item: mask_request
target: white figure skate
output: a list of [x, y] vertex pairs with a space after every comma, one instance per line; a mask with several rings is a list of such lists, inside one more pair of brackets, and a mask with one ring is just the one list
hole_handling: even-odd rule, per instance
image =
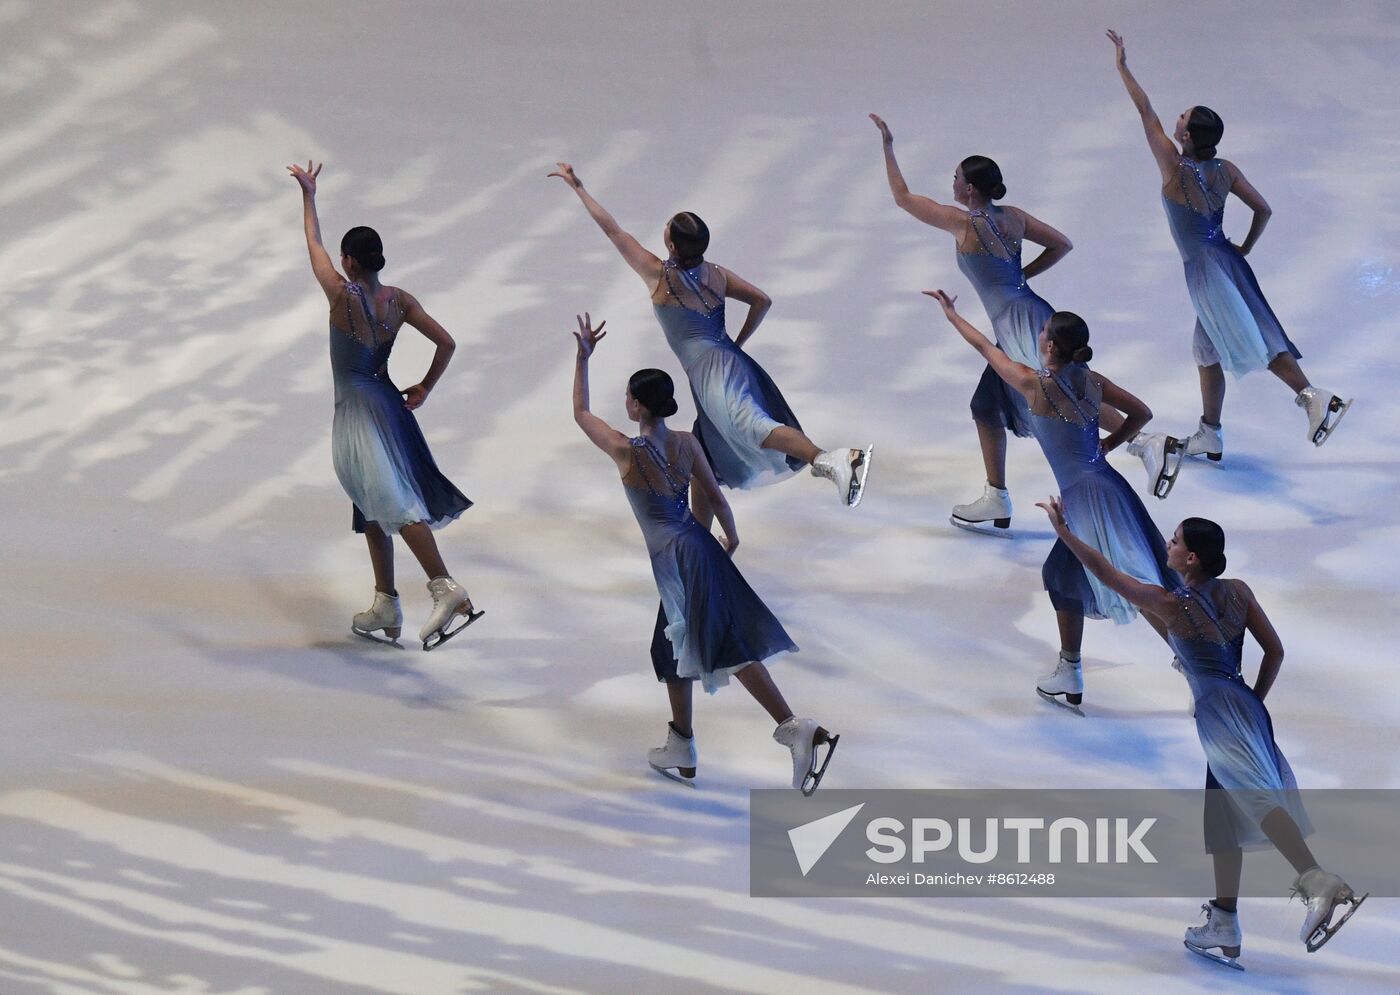
[[1198, 423], [1197, 431], [1185, 441], [1186, 445], [1185, 455], [1190, 456], [1204, 455], [1209, 461], [1218, 462], [1222, 459], [1223, 451], [1223, 426], [1217, 425], [1213, 426], [1201, 419]]
[[698, 754], [693, 733], [691, 737], [687, 738], [680, 735], [672, 724], [668, 723], [667, 738], [664, 746], [648, 750], [647, 758], [650, 766], [659, 773], [672, 780], [694, 787], [694, 780], [698, 764]]
[[[812, 795], [820, 784], [840, 737], [823, 732], [815, 720], [793, 716], [781, 723], [773, 733], [774, 740], [787, 747], [791, 752], [793, 764], [793, 788], [801, 791], [804, 796]], [[818, 766], [820, 745], [826, 745], [827, 749]]]
[[[1307, 909], [1300, 936], [1310, 953], [1320, 949], [1349, 920], [1369, 894], [1356, 897], [1354, 891], [1339, 877], [1315, 866], [1298, 876], [1293, 886], [1293, 893], [1302, 897]], [[1350, 906], [1334, 924], [1331, 919], [1336, 909], [1344, 905]]]
[[1186, 948], [1200, 956], [1239, 971], [1245, 970], [1238, 960], [1241, 953], [1242, 935], [1239, 925], [1238, 914], [1218, 907], [1211, 902], [1201, 906], [1207, 917], [1206, 924], [1186, 928], [1183, 942]]
[[1334, 431], [1351, 405], [1353, 400], [1344, 401], [1337, 396], [1310, 386], [1295, 395], [1295, 404], [1305, 409], [1309, 422], [1309, 439], [1316, 446], [1322, 446]]
[[[371, 641], [403, 648], [398, 640], [402, 630], [403, 617], [398, 597], [376, 590], [372, 606], [367, 611], [356, 613], [352, 619], [352, 633]], [[385, 634], [382, 638], [374, 634], [381, 631]]]
[[873, 457], [873, 444], [863, 449], [853, 449], [821, 452], [812, 463], [810, 472], [815, 476], [833, 481], [844, 504], [851, 509], [857, 507], [862, 500]]
[[1012, 505], [1007, 490], [993, 487], [987, 483], [981, 496], [975, 501], [954, 506], [950, 518], [950, 524], [970, 532], [1004, 538], [1013, 538], [1009, 529], [1012, 513]]
[[[1083, 695], [1082, 661], [1068, 661], [1061, 653], [1054, 671], [1040, 679], [1037, 684], [1037, 691], [1044, 699], [1069, 710], [1082, 717], [1084, 713], [1080, 707]], [[1064, 701], [1058, 700], [1063, 695]]]
[[1160, 433], [1139, 433], [1126, 447], [1129, 454], [1141, 459], [1147, 472], [1150, 492], [1160, 499], [1165, 499], [1171, 491], [1184, 461], [1187, 445], [1174, 437]]
[[[428, 651], [436, 648], [452, 638], [484, 615], [484, 611], [476, 611], [466, 591], [449, 576], [433, 578], [427, 586], [433, 600], [433, 609], [419, 633], [423, 649]], [[457, 616], [465, 616], [466, 620], [455, 628], [447, 628]]]

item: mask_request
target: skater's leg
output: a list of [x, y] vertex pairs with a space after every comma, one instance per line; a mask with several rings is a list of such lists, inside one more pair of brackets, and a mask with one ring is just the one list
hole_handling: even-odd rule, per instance
[[1214, 873], [1217, 896], [1214, 900], [1214, 905], [1230, 913], [1237, 911], [1238, 897], [1242, 868], [1242, 850], [1236, 849], [1213, 853]]
[[774, 682], [768, 669], [760, 662], [754, 661], [734, 674], [741, 684], [770, 715], [776, 723], [780, 724], [794, 715]]
[[712, 527], [714, 514], [705, 491], [693, 480], [690, 492], [691, 500], [691, 510], [694, 517], [708, 532]]
[[1005, 490], [1006, 428], [974, 420], [978, 435], [987, 483], [992, 487], [999, 490]]
[[778, 426], [772, 430], [762, 443], [762, 448], [776, 450], [800, 460], [807, 464], [813, 463], [822, 451], [801, 431], [788, 426]]
[[692, 698], [693, 681], [681, 679], [666, 680], [667, 692], [673, 717], [672, 724], [678, 734], [688, 739], [693, 737], [692, 723], [693, 719]]
[[1317, 866], [1317, 862], [1303, 838], [1298, 826], [1290, 814], [1283, 807], [1277, 807], [1268, 813], [1261, 822], [1261, 828], [1278, 850], [1290, 863], [1299, 874]]
[[1297, 361], [1290, 353], [1284, 352], [1276, 356], [1268, 363], [1268, 368], [1293, 391], [1295, 395], [1310, 386], [1310, 382], [1302, 370]]
[[1056, 613], [1061, 645], [1061, 653], [1071, 659], [1078, 659], [1080, 654], [1083, 633], [1084, 615], [1074, 612], [1057, 609]]
[[1226, 379], [1220, 364], [1216, 363], [1211, 365], [1198, 367], [1202, 404], [1202, 420], [1213, 426], [1220, 426], [1226, 389]]
[[424, 522], [416, 522], [400, 528], [400, 534], [420, 564], [430, 580], [435, 578], [448, 576], [449, 574], [437, 546], [431, 528]]
[[375, 580], [375, 590], [396, 597], [392, 537], [383, 531], [377, 523], [367, 522], [365, 528], [365, 535]]

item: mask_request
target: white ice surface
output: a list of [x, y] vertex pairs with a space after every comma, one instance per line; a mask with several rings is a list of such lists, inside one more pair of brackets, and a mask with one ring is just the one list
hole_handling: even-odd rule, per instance
[[[1049, 301], [1089, 318], [1102, 371], [1151, 402], [1160, 428], [1185, 434], [1198, 414], [1189, 304], [1157, 196], [1157, 176], [1101, 32], [1113, 25], [1163, 117], [1209, 102], [1228, 124], [1222, 152], [1239, 163], [1276, 212], [1250, 263], [1317, 383], [1359, 398], [1335, 440], [1315, 451], [1285, 390], [1266, 374], [1230, 386], [1224, 468], [1189, 465], [1169, 502], [1149, 508], [1164, 530], [1191, 513], [1225, 524], [1231, 564], [1266, 604], [1290, 652], [1269, 708], [1303, 786], [1400, 787], [1400, 704], [1395, 683], [1400, 400], [1396, 394], [1400, 14], [1393, 4], [825, 3], [178, 3], [0, 1], [0, 585], [4, 621], [0, 740], [0, 992], [104, 995], [516, 991], [1331, 991], [1400, 990], [1400, 922], [1394, 900], [1374, 898], [1329, 948], [1308, 956], [1297, 941], [1298, 904], [1247, 898], [1244, 976], [1189, 957], [1178, 937], [1199, 916], [1192, 900], [777, 901], [747, 898], [747, 788], [782, 785], [788, 764], [757, 707], [736, 688], [698, 703], [702, 788], [690, 793], [648, 774], [641, 756], [664, 735], [665, 701], [646, 660], [656, 597], [639, 536], [608, 463], [569, 418], [573, 313], [606, 317], [612, 332], [594, 364], [595, 409], [619, 423], [624, 377], [640, 365], [676, 369], [638, 283], [550, 169], [570, 159], [598, 198], [654, 249], [671, 212], [696, 210], [715, 230], [711, 256], [769, 291], [777, 303], [750, 347], [822, 444], [879, 443], [872, 490], [855, 514], [809, 477], [735, 497], [745, 572], [803, 649], [773, 669], [793, 705], [843, 732], [829, 787], [1197, 786], [1204, 767], [1179, 680], [1146, 625], [1088, 627], [1086, 720], [1051, 711], [1031, 689], [1055, 658], [1053, 619], [1037, 575], [1050, 535], [1032, 505], [1053, 483], [1032, 441], [1012, 441], [1009, 471], [1020, 541], [979, 541], [945, 525], [948, 507], [977, 493], [981, 472], [965, 404], [980, 367], [918, 290], [945, 286], [983, 323], [946, 238], [892, 205], [870, 110], [888, 118], [912, 189], [946, 198], [957, 160], [976, 151], [1000, 160], [1013, 202], [1069, 234], [1076, 250], [1034, 284]], [[410, 288], [459, 340], [458, 354], [420, 419], [441, 465], [478, 505], [440, 537], [449, 563], [489, 614], [472, 632], [431, 656], [352, 641], [347, 619], [370, 602], [369, 566], [330, 466], [325, 304], [307, 269], [297, 193], [285, 163], [325, 158], [321, 212], [328, 244], [359, 222], [385, 234], [388, 281]], [[403, 550], [399, 577], [414, 632], [428, 600]], [[405, 338], [393, 362], [401, 383], [420, 377], [430, 350]], [[1226, 225], [1238, 240], [1248, 215], [1234, 203]]]

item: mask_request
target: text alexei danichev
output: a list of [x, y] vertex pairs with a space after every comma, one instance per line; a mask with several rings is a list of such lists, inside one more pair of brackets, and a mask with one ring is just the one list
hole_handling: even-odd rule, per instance
[[985, 876], [980, 874], [969, 875], [957, 872], [938, 874], [929, 874], [918, 872], [896, 874], [872, 873], [867, 876], [866, 885], [971, 885], [980, 886], [986, 883]]

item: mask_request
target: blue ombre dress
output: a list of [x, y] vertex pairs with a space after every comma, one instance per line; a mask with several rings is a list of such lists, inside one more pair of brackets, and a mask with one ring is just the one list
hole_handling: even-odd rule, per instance
[[[1030, 409], [1030, 426], [1050, 465], [1060, 492], [1066, 522], [1075, 536], [1104, 555], [1117, 569], [1143, 582], [1170, 588], [1176, 583], [1176, 575], [1167, 568], [1165, 542], [1134, 490], [1106, 459], [1100, 443], [1098, 414], [1101, 392], [1084, 364], [1073, 364], [1058, 372], [1045, 369], [1038, 371], [1040, 395]], [[1121, 625], [1130, 621], [1137, 615], [1136, 607], [1088, 573], [1063, 541], [1058, 539], [1042, 568], [1042, 577], [1054, 608], [1096, 619], [1108, 618]]]
[[720, 484], [733, 488], [748, 489], [788, 478], [805, 466], [802, 461], [761, 445], [776, 427], [787, 426], [800, 430], [800, 424], [772, 380], [758, 364], [734, 343], [725, 330], [724, 271], [706, 262], [687, 270], [667, 259], [662, 276], [667, 302], [653, 307], [668, 343], [686, 371], [697, 410], [697, 418], [693, 429]]
[[330, 353], [335, 390], [332, 453], [336, 475], [353, 504], [353, 529], [363, 533], [367, 522], [375, 522], [390, 536], [409, 523], [425, 522], [435, 529], [456, 518], [472, 504], [438, 469], [412, 413], [388, 375], [387, 362], [412, 297], [393, 287], [385, 319], [379, 318], [357, 284], [347, 282], [330, 307]]
[[[1038, 334], [1054, 309], [1028, 287], [1021, 264], [1021, 238], [1007, 238], [988, 211], [969, 211], [969, 223], [980, 244], [980, 251], [957, 251], [957, 265], [975, 289], [992, 325], [996, 344], [1013, 360], [1032, 369], [1039, 368]], [[1031, 434], [1027, 402], [1022, 395], [1004, 382], [988, 364], [970, 402], [974, 419], [980, 423], [1008, 429], [1021, 438]]]
[[1180, 157], [1175, 182], [1164, 185], [1162, 199], [1171, 231], [1183, 261], [1187, 288], [1197, 317], [1193, 341], [1193, 355], [1199, 367], [1218, 365], [1237, 376], [1265, 368], [1272, 359], [1286, 352], [1299, 359], [1302, 355], [1290, 341], [1267, 302], [1247, 261], [1225, 236], [1222, 229], [1225, 202], [1233, 181], [1229, 166], [1220, 159], [1201, 161]]
[[1265, 705], [1241, 674], [1246, 608], [1230, 580], [1209, 580], [1200, 590], [1183, 585], [1176, 587], [1177, 610], [1168, 621], [1168, 642], [1176, 655], [1193, 694], [1198, 735], [1207, 759], [1206, 788], [1226, 790], [1227, 797], [1214, 792], [1207, 797], [1205, 819], [1207, 849], [1212, 852], [1271, 846], [1259, 823], [1273, 808], [1284, 807], [1305, 836], [1312, 831], [1291, 768], [1275, 742], [1271, 720]]
[[660, 596], [674, 672], [666, 673], [653, 650], [658, 679], [699, 679], [710, 693], [727, 683], [730, 674], [753, 662], [798, 649], [784, 629], [743, 578], [723, 546], [691, 514], [687, 501], [693, 462], [681, 433], [671, 433], [666, 454], [644, 435], [631, 439], [632, 462], [622, 479], [627, 497], [643, 534]]

